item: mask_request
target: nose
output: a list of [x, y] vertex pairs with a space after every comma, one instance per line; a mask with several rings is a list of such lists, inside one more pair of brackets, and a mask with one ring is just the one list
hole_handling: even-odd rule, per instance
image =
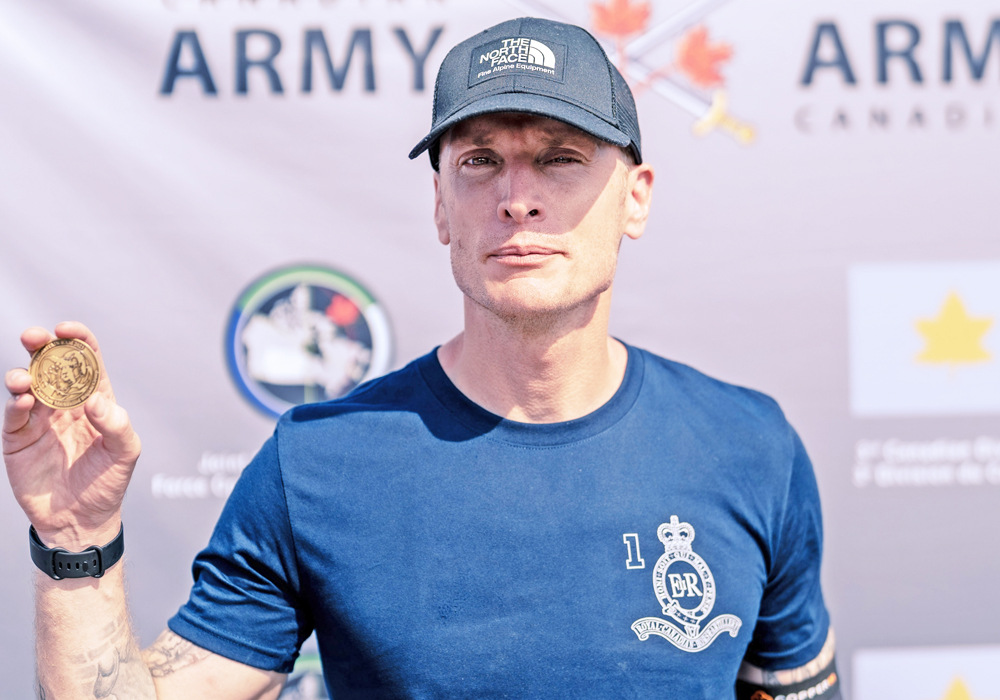
[[541, 199], [538, 178], [531, 165], [518, 163], [507, 163], [499, 179], [500, 199], [497, 209], [497, 215], [501, 222], [520, 225], [529, 220], [537, 221], [543, 219], [545, 212]]

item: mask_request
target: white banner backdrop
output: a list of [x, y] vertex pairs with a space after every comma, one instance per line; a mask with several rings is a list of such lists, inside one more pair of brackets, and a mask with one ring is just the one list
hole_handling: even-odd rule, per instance
[[[204, 543], [238, 471], [272, 430], [275, 406], [337, 394], [380, 370], [400, 366], [458, 332], [462, 303], [433, 227], [431, 171], [425, 157], [411, 163], [405, 156], [429, 126], [434, 74], [448, 47], [487, 26], [525, 13], [567, 19], [592, 29], [627, 75], [636, 93], [646, 159], [657, 167], [656, 201], [646, 236], [623, 246], [612, 330], [619, 337], [717, 376], [774, 394], [802, 434], [814, 460], [824, 502], [827, 537], [824, 579], [846, 678], [854, 649], [995, 643], [1000, 613], [994, 590], [1000, 566], [990, 544], [1000, 493], [1000, 410], [994, 386], [1000, 352], [997, 286], [996, 162], [1000, 152], [1000, 7], [983, 1], [603, 0], [497, 0], [104, 0], [4, 0], [0, 5], [0, 359], [5, 368], [28, 364], [16, 338], [24, 327], [78, 318], [97, 332], [118, 394], [143, 438], [144, 451], [127, 500], [128, 571], [135, 622], [147, 645], [187, 595], [191, 559]], [[4, 698], [31, 695], [31, 573], [23, 516], [6, 488], [0, 492], [0, 551], [8, 565], [0, 587]], [[306, 319], [320, 340], [304, 354], [281, 329], [287, 318]], [[876, 685], [920, 654], [868, 666], [857, 682]], [[294, 377], [273, 373], [268, 352], [301, 360]], [[303, 680], [287, 694], [305, 698], [318, 692]]]

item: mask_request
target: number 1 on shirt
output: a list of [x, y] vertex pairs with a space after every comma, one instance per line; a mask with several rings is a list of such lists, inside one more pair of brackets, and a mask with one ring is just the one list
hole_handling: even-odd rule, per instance
[[[638, 533], [627, 533], [623, 535], [623, 540], [627, 548], [628, 554], [626, 565], [628, 569], [641, 569], [645, 568], [645, 563], [641, 556], [639, 546]], [[634, 558], [633, 555], [633, 545], [634, 547]]]

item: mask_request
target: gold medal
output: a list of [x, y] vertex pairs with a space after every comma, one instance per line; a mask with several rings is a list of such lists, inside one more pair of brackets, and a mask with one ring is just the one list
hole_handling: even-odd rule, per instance
[[100, 375], [99, 363], [92, 349], [85, 343], [76, 339], [57, 339], [48, 343], [33, 354], [29, 369], [32, 378], [31, 389], [35, 397], [45, 405], [55, 409], [70, 409], [82, 405], [98, 386]]

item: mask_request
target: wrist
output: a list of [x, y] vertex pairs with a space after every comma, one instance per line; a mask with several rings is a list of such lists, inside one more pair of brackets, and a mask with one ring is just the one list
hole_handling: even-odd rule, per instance
[[32, 560], [39, 569], [51, 578], [57, 580], [87, 578], [100, 578], [121, 559], [124, 552], [124, 528], [120, 528], [118, 534], [110, 541], [102, 545], [94, 545], [78, 552], [72, 552], [60, 547], [51, 548], [45, 546], [32, 525], [29, 529], [29, 549]]
[[40, 541], [48, 548], [60, 547], [72, 552], [78, 552], [95, 545], [102, 546], [109, 542], [117, 536], [122, 524], [120, 511], [104, 522], [99, 524], [92, 524], [74, 523], [58, 528], [41, 528], [33, 524], [36, 533]]

